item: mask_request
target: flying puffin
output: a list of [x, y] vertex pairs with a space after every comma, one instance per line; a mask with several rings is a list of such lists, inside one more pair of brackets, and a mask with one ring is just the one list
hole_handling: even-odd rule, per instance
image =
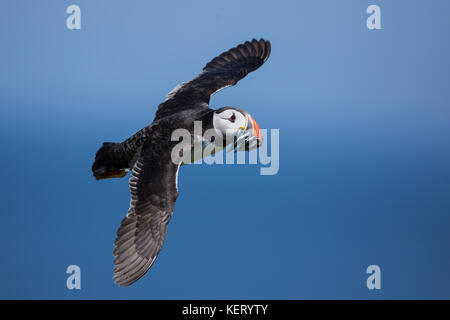
[[93, 175], [97, 180], [116, 177], [123, 177], [131, 170], [129, 185], [131, 196], [130, 207], [117, 232], [114, 251], [114, 282], [121, 286], [127, 286], [135, 282], [147, 272], [154, 262], [162, 247], [166, 236], [167, 226], [171, 217], [178, 194], [178, 171], [180, 166], [196, 160], [182, 157], [186, 147], [181, 151], [178, 160], [173, 159], [172, 150], [178, 142], [171, 139], [172, 132], [177, 129], [186, 129], [190, 134], [192, 139], [187, 143], [187, 148], [192, 148], [200, 142], [203, 146], [213, 141], [205, 141], [194, 134], [194, 121], [201, 121], [203, 130], [213, 129], [224, 137], [232, 131], [235, 137], [232, 141], [224, 138], [214, 141], [217, 151], [230, 145], [235, 152], [242, 150], [248, 151], [259, 147], [262, 141], [260, 129], [255, 120], [243, 109], [232, 107], [224, 107], [214, 110], [209, 107], [210, 96], [222, 89], [234, 85], [249, 73], [256, 70], [268, 59], [271, 49], [270, 42], [263, 39], [257, 40], [253, 39], [224, 52], [206, 64], [201, 73], [193, 79], [177, 86], [167, 95], [167, 99], [159, 105], [154, 119], [152, 123], [121, 143], [103, 143], [102, 147], [97, 151], [92, 168]]

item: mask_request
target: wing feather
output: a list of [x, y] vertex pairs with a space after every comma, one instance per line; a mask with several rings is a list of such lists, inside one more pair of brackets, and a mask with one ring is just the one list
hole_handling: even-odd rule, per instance
[[263, 39], [258, 40], [254, 39], [224, 52], [207, 63], [202, 72], [196, 77], [190, 81], [185, 82], [175, 87], [168, 95], [166, 101], [158, 106], [155, 119], [159, 119], [185, 109], [194, 108], [192, 107], [202, 105], [208, 107], [211, 95], [227, 87], [234, 85], [249, 73], [254, 71], [260, 67], [268, 58], [270, 54], [271, 48], [270, 42]]
[[176, 187], [176, 183], [178, 166], [172, 162], [169, 156], [170, 152], [157, 152], [147, 145], [132, 169], [131, 176], [129, 181], [131, 198], [130, 205], [127, 215], [122, 221], [116, 236], [114, 252], [114, 281], [121, 286], [127, 286], [133, 283], [143, 276], [153, 264], [163, 245], [166, 236], [167, 228], [178, 193]]

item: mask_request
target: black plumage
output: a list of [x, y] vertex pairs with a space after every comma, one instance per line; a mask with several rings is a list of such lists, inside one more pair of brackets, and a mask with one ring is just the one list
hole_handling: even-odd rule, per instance
[[193, 134], [193, 122], [201, 120], [205, 129], [212, 126], [211, 121], [214, 110], [208, 108], [211, 95], [224, 88], [235, 84], [249, 73], [260, 67], [269, 58], [271, 47], [269, 41], [254, 39], [227, 51], [210, 61], [199, 75], [193, 79], [178, 86], [168, 94], [166, 101], [159, 105], [153, 122], [122, 143], [105, 143], [98, 151], [92, 168], [93, 174], [97, 179], [116, 177], [122, 177], [131, 169], [131, 176], [129, 182], [131, 197], [130, 207], [118, 230], [114, 250], [114, 281], [120, 285], [125, 286], [133, 283], [146, 273], [153, 263], [161, 249], [166, 235], [167, 225], [171, 217], [176, 199], [178, 195], [177, 178], [180, 163], [174, 163], [171, 159], [171, 151], [177, 142], [171, 141], [171, 135], [174, 129], [185, 128]]

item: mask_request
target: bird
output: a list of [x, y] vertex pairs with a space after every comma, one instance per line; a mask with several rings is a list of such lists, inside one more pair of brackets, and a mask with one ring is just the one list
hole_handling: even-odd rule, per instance
[[[262, 144], [262, 137], [260, 127], [250, 114], [240, 108], [229, 106], [213, 109], [209, 107], [210, 97], [220, 90], [232, 86], [265, 63], [271, 52], [271, 41], [253, 39], [223, 52], [206, 64], [201, 73], [189, 81], [181, 83], [172, 90], [157, 108], [153, 122], [122, 142], [118, 143], [104, 142], [96, 153], [92, 169], [93, 176], [98, 180], [125, 177], [130, 170], [129, 186], [131, 197], [130, 206], [117, 231], [113, 252], [114, 258], [113, 281], [120, 286], [128, 286], [136, 282], [150, 269], [162, 248], [178, 194], [178, 172], [180, 167], [196, 160], [189, 151], [200, 144], [203, 150], [212, 143], [216, 147], [213, 152], [230, 146], [230, 151], [252, 151]], [[172, 141], [172, 133], [178, 129], [183, 129], [191, 136], [182, 145], [174, 160], [173, 151], [180, 141]], [[205, 139], [194, 134], [195, 121], [201, 121], [202, 130], [210, 129], [217, 133], [218, 138]], [[231, 131], [233, 139], [228, 139]]]

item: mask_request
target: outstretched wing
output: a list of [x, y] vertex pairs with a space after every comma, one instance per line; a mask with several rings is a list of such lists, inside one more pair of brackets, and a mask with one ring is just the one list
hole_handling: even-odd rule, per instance
[[126, 217], [122, 221], [115, 241], [114, 258], [114, 281], [121, 286], [127, 286], [135, 282], [146, 273], [155, 260], [162, 247], [166, 236], [167, 226], [172, 214], [175, 202], [178, 195], [177, 186], [177, 175], [179, 166], [171, 161], [170, 150], [163, 150], [159, 145], [146, 142], [141, 155], [134, 165], [129, 182], [131, 197], [130, 207]]
[[223, 53], [209, 62], [203, 69], [203, 72], [190, 81], [181, 84], [169, 93], [165, 102], [159, 105], [155, 119], [161, 118], [182, 110], [197, 105], [208, 105], [211, 95], [222, 89], [235, 84], [249, 73], [259, 68], [268, 58], [270, 54], [271, 48], [270, 42], [263, 39], [257, 40], [254, 39], [250, 42], [248, 41]]

